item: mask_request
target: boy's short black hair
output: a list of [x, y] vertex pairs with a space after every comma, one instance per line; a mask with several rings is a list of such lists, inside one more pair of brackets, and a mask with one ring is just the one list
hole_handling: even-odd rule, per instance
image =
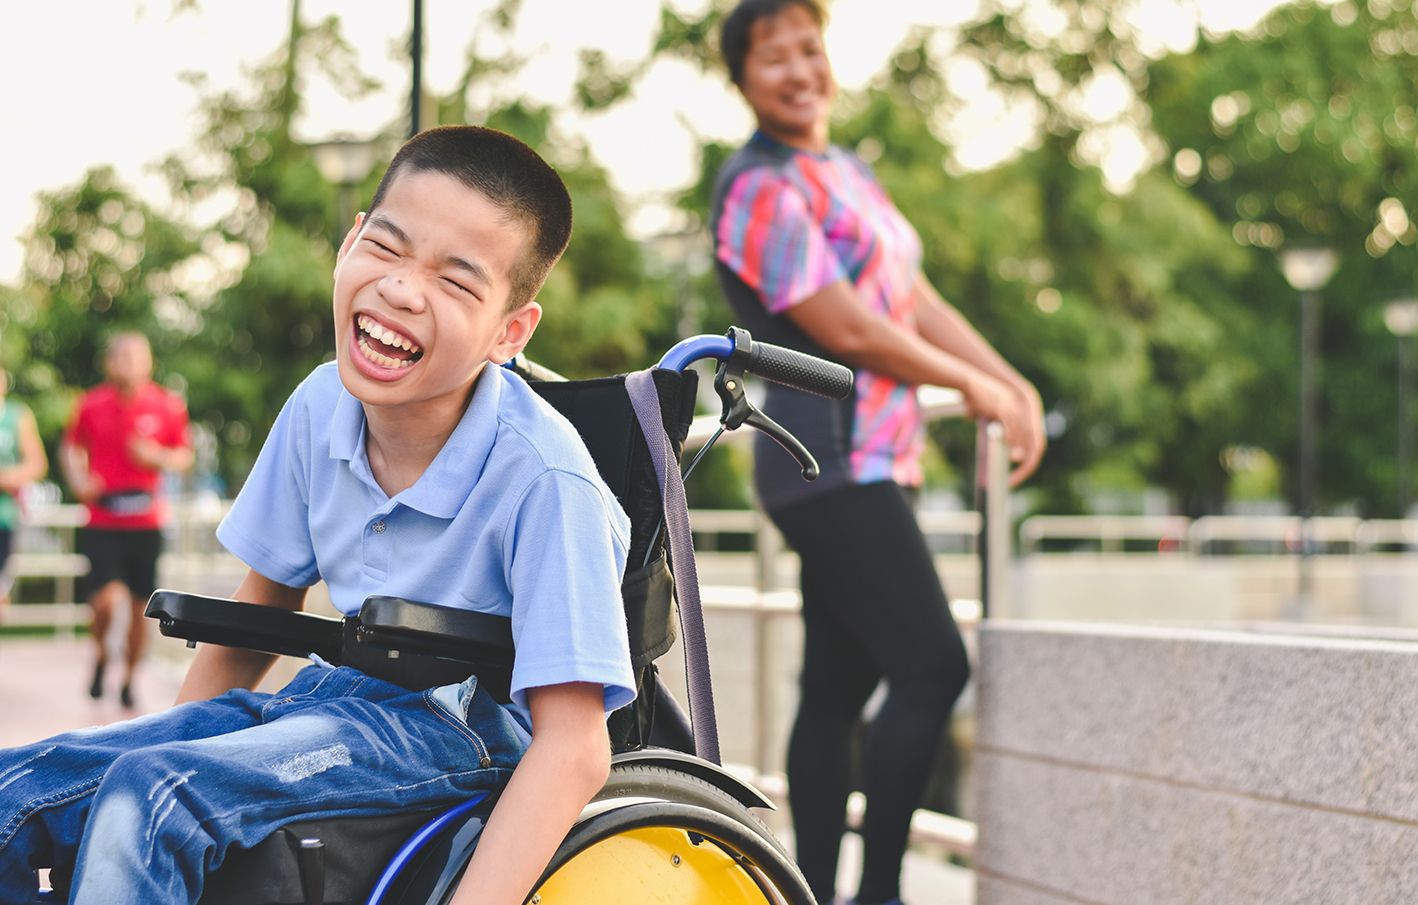
[[745, 61], [750, 48], [752, 27], [758, 20], [776, 15], [789, 6], [796, 5], [804, 8], [820, 28], [825, 24], [826, 15], [822, 6], [817, 0], [743, 0], [723, 20], [720, 32], [720, 50], [734, 84], [741, 85]]
[[378, 207], [396, 176], [406, 169], [412, 172], [431, 171], [446, 174], [485, 196], [529, 229], [529, 246], [510, 272], [509, 311], [534, 300], [552, 267], [567, 247], [572, 229], [572, 207], [569, 193], [557, 172], [526, 144], [501, 131], [470, 125], [450, 125], [427, 129], [407, 141], [393, 157], [368, 206], [371, 213]]

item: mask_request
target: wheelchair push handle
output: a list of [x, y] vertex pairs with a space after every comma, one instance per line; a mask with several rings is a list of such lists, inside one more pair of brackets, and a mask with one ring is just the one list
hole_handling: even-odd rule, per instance
[[715, 359], [739, 374], [756, 374], [768, 380], [803, 391], [835, 399], [845, 398], [852, 390], [854, 375], [850, 369], [825, 359], [775, 344], [754, 341], [748, 330], [732, 326], [725, 335], [699, 335], [684, 339], [671, 348], [660, 360], [658, 367], [681, 372], [697, 361]]
[[853, 371], [839, 364], [782, 346], [761, 342], [752, 342], [749, 348], [749, 360], [746, 371], [782, 385], [831, 399], [843, 399], [851, 392], [853, 385]]

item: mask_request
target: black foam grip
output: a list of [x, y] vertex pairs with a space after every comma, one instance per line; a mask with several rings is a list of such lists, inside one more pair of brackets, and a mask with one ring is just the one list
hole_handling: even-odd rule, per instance
[[813, 394], [833, 399], [845, 398], [853, 389], [853, 371], [839, 364], [785, 347], [755, 341], [751, 350], [748, 371], [769, 380]]

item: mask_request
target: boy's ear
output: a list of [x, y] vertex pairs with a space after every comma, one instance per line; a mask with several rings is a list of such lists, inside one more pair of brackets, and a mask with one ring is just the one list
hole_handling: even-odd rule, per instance
[[358, 212], [350, 229], [345, 236], [337, 253], [337, 258], [335, 268], [337, 272], [341, 262], [352, 247], [366, 218], [365, 212]]
[[543, 308], [535, 301], [531, 301], [506, 316], [501, 337], [490, 351], [489, 360], [498, 365], [504, 364], [520, 353], [531, 338], [541, 318]]

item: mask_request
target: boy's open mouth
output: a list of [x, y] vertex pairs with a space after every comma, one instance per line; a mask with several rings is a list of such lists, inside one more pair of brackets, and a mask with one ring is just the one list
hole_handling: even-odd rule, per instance
[[365, 314], [356, 317], [357, 344], [361, 354], [372, 363], [387, 368], [405, 368], [417, 362], [423, 356], [423, 350], [411, 340], [392, 330], [384, 327]]

